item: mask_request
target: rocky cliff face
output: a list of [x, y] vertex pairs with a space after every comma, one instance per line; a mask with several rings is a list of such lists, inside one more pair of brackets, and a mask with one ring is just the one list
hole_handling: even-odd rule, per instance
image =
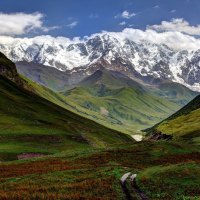
[[22, 88], [30, 92], [34, 93], [34, 89], [30, 86], [29, 85], [25, 80], [20, 77], [17, 71], [15, 63], [14, 63], [5, 56], [4, 54], [0, 53], [0, 76], [1, 76], [13, 82], [21, 88]]
[[0, 75], [18, 84], [19, 85], [23, 85], [23, 82], [19, 76], [17, 72], [16, 67], [14, 63], [8, 59], [7, 58], [6, 56], [1, 53], [0, 54]]

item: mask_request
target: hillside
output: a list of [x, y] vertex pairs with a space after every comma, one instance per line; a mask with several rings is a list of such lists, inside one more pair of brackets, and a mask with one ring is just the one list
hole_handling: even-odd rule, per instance
[[[81, 148], [100, 147], [108, 146], [117, 143], [130, 142], [131, 140], [129, 137], [121, 133], [114, 131], [62, 108], [48, 101], [32, 92], [35, 89], [25, 81], [20, 78], [16, 72], [15, 65], [2, 55], [1, 57], [0, 69], [4, 69], [4, 73], [1, 73], [0, 78], [0, 155], [0, 160], [8, 160], [17, 159], [22, 153], [50, 154], [66, 150], [73, 150]], [[17, 81], [16, 83], [9, 71], [11, 67], [13, 71], [13, 77], [17, 77]], [[26, 86], [22, 88], [18, 81], [22, 82]], [[30, 90], [25, 89], [23, 88], [30, 88]], [[9, 80], [7, 77], [9, 73]]]
[[65, 72], [60, 71], [52, 67], [44, 66], [44, 65], [26, 62], [17, 62], [16, 65], [18, 73], [24, 76], [30, 80], [31, 80], [51, 89], [52, 90], [56, 91], [60, 91], [69, 86], [70, 85], [69, 80], [69, 74], [68, 74]]
[[[135, 78], [136, 79], [131, 79], [120, 72], [107, 70], [101, 66], [99, 70], [94, 69], [94, 73], [92, 75], [84, 74], [81, 69], [75, 72], [71, 71], [67, 72], [62, 72], [54, 68], [32, 63], [21, 62], [17, 63], [17, 71], [22, 74], [23, 78], [34, 88], [37, 94], [75, 113], [88, 118], [113, 129], [126, 133], [133, 134], [140, 129], [148, 128], [169, 116], [180, 108], [185, 105], [197, 95], [197, 93], [180, 84], [171, 82], [167, 80], [156, 79], [149, 77], [148, 81]], [[65, 91], [59, 93], [57, 93], [61, 90]], [[159, 103], [157, 104], [157, 99]]]
[[[62, 93], [65, 95], [68, 102], [72, 102], [88, 110], [87, 112], [95, 112], [95, 117], [104, 116], [107, 120], [107, 122], [117, 126], [122, 126], [126, 130], [137, 130], [149, 127], [159, 122], [179, 109], [195, 96], [196, 93], [181, 85], [177, 84], [179, 86], [172, 87], [171, 91], [163, 87], [160, 89], [158, 85], [152, 86], [143, 84], [133, 80], [118, 72], [110, 71], [103, 69], [102, 70], [98, 70], [93, 74], [82, 81], [75, 87], [72, 89]], [[182, 94], [182, 90], [179, 88], [184, 88], [184, 94]]]
[[153, 127], [154, 128], [147, 129], [147, 132], [152, 133], [160, 132], [168, 135], [172, 135], [175, 139], [182, 139], [188, 142], [197, 143], [195, 144], [200, 144], [200, 96], [197, 96], [197, 97], [177, 112], [165, 120]]
[[176, 103], [182, 107], [186, 105], [188, 103], [195, 97], [200, 94], [197, 92], [195, 92], [182, 85], [181, 84], [168, 81], [165, 80], [155, 86], [152, 90], [154, 94], [166, 99], [172, 102]]
[[17, 70], [14, 63], [8, 59], [7, 58], [5, 55], [0, 52], [0, 75], [7, 78], [8, 79], [14, 82], [18, 85], [22, 87], [23, 87], [24, 83], [24, 81], [20, 79], [19, 74], [18, 76]]
[[[106, 70], [100, 63], [98, 67], [94, 67], [94, 72], [89, 76], [90, 72], [85, 74], [83, 69], [62, 72], [54, 68], [34, 63], [20, 62], [17, 65], [17, 69], [19, 73], [37, 83], [46, 87], [46, 88], [42, 87], [27, 80], [33, 87], [37, 87], [36, 92], [41, 96], [57, 104], [78, 114], [88, 118], [113, 129], [132, 134], [138, 130], [147, 128], [161, 121], [175, 112], [195, 97], [198, 93], [191, 90], [181, 84], [172, 82], [168, 80], [150, 77], [130, 78], [122, 73], [117, 71]], [[54, 90], [54, 92], [47, 89], [47, 88]], [[104, 63], [104, 67], [108, 64]], [[159, 101], [157, 106], [157, 100]]]

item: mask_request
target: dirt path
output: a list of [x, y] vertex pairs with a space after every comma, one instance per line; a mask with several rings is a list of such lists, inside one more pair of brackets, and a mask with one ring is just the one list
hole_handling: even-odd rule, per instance
[[131, 184], [134, 189], [140, 197], [141, 199], [142, 200], [149, 200], [149, 199], [142, 191], [137, 184], [136, 181], [137, 174], [134, 174], [130, 176], [130, 178]]
[[132, 187], [134, 191], [138, 194], [141, 200], [149, 200], [149, 199], [142, 191], [137, 184], [136, 181], [137, 174], [132, 174], [131, 172], [127, 172], [129, 173], [126, 173], [122, 176], [120, 180], [123, 192], [124, 192], [126, 199], [127, 200], [132, 200], [134, 199], [131, 194], [131, 193], [128, 188], [127, 185], [127, 179], [129, 179]]
[[127, 187], [127, 182], [126, 182], [128, 177], [132, 174], [129, 172], [125, 174], [121, 177], [121, 179], [120, 180], [123, 192], [125, 194], [126, 200], [133, 200], [133, 198], [130, 193]]

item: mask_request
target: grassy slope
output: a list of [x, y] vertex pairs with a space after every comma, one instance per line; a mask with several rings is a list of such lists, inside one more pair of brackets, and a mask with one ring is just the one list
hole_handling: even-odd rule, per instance
[[[177, 143], [155, 142], [141, 142], [143, 143], [132, 144], [124, 146], [120, 145], [103, 151], [99, 149], [87, 150], [75, 150], [52, 156], [36, 159], [10, 162], [6, 163], [0, 163], [0, 199], [13, 199], [23, 196], [24, 199], [68, 199], [73, 200], [82, 199], [89, 200], [91, 199], [120, 200], [124, 198], [119, 182], [120, 177], [127, 172], [138, 173], [137, 180], [138, 184], [148, 196], [151, 199], [161, 200], [162, 199], [168, 200], [181, 199], [197, 199], [200, 195], [199, 185], [200, 181], [199, 166], [200, 162], [199, 155], [200, 157], [199, 148]], [[134, 199], [139, 199], [133, 190]]]
[[73, 101], [67, 97], [59, 93], [53, 91], [47, 88], [36, 83], [31, 81], [24, 77], [21, 77], [25, 80], [26, 80], [31, 87], [34, 88], [36, 94], [70, 111], [78, 115], [85, 117], [94, 121], [107, 127], [121, 132], [131, 134], [136, 133], [138, 132], [134, 129], [129, 130], [131, 129], [128, 127], [121, 126], [121, 124], [117, 124], [115, 120], [113, 118], [112, 122], [109, 122], [109, 118], [107, 116], [103, 115], [100, 114], [95, 111], [85, 108], [77, 104], [76, 101]]
[[[36, 84], [29, 82], [36, 90], [39, 95], [71, 111], [88, 118], [108, 127], [125, 133], [132, 134], [136, 133], [140, 130], [151, 126], [157, 123], [176, 111], [187, 102], [193, 98], [195, 94], [185, 87], [174, 83], [163, 83], [157, 89], [156, 87], [148, 88], [148, 92], [144, 92], [147, 90], [142, 85], [117, 72], [111, 72], [104, 70], [100, 70], [83, 81], [75, 88], [62, 94], [58, 94]], [[37, 78], [39, 73], [42, 76], [41, 79], [46, 81], [42, 84], [47, 85], [52, 88], [56, 85], [63, 87], [63, 83], [57, 82], [59, 76], [63, 82], [60, 72], [50, 73], [50, 71], [55, 69], [43, 67], [26, 63], [27, 67], [23, 67], [22, 69], [27, 70], [26, 76]], [[20, 62], [18, 65], [18, 70], [20, 70]], [[66, 83], [67, 76], [63, 79]]]
[[53, 90], [59, 91], [62, 90], [67, 87], [68, 83], [68, 79], [69, 79], [67, 74], [52, 67], [50, 67], [38, 64], [25, 62], [19, 62], [16, 64], [18, 73], [19, 73], [24, 76], [31, 80], [47, 87]]
[[148, 130], [148, 132], [155, 132], [155, 130], [157, 130], [169, 135], [173, 135], [176, 138], [181, 138], [188, 141], [195, 143], [200, 144], [200, 96], [198, 96], [188, 104], [173, 115], [162, 122], [155, 126], [151, 129]]
[[114, 90], [113, 89], [109, 90], [107, 87], [107, 93], [105, 96], [99, 97], [92, 94], [90, 92], [87, 88], [83, 88], [79, 87], [72, 90], [68, 92], [66, 97], [68, 101], [72, 101], [81, 106], [89, 110], [96, 112], [96, 116], [103, 115], [107, 117], [109, 123], [111, 123], [125, 127], [129, 130], [138, 130], [152, 125], [161, 120], [166, 116], [175, 111], [178, 107], [177, 105], [164, 100], [165, 99], [157, 98], [152, 95], [145, 93], [141, 93], [136, 90], [132, 88], [122, 88]]
[[200, 197], [199, 183], [200, 173], [200, 164], [196, 157], [196, 162], [183, 162], [175, 164], [172, 164], [164, 166], [155, 166], [147, 169], [142, 172], [137, 179], [140, 186], [142, 190], [146, 192], [147, 196], [151, 196], [151, 198], [156, 200], [165, 199], [177, 199], [181, 200], [185, 199], [189, 200], [191, 199], [198, 200]]
[[63, 93], [65, 95], [68, 102], [74, 102], [78, 105], [90, 111], [87, 112], [93, 111], [98, 120], [101, 116], [107, 117], [108, 123], [113, 124], [117, 126], [121, 126], [128, 131], [141, 129], [146, 128], [160, 121], [174, 112], [181, 106], [176, 103], [171, 102], [148, 92], [138, 83], [123, 76], [112, 74], [106, 71], [99, 71], [94, 74], [82, 82], [75, 88], [70, 90]]
[[115, 131], [111, 130], [73, 113], [62, 108], [38, 96], [24, 90], [18, 87], [12, 82], [0, 76], [0, 154], [4, 160], [4, 154], [6, 159], [11, 159], [16, 158], [16, 155], [21, 153], [28, 152], [53, 153], [60, 152], [58, 151], [74, 148], [86, 148], [91, 146], [102, 147], [114, 143], [126, 142], [130, 141], [127, 136]]
[[196, 92], [195, 92], [180, 84], [172, 82], [164, 81], [162, 82], [164, 83], [159, 84], [158, 87], [153, 89], [153, 93], [172, 102], [177, 103], [182, 107], [184, 106], [195, 97], [200, 94]]

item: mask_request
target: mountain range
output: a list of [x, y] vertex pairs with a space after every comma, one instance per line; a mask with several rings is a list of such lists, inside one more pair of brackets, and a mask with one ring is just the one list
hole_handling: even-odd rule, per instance
[[192, 50], [176, 50], [168, 47], [167, 44], [156, 44], [145, 41], [136, 41], [123, 37], [116, 33], [111, 33], [107, 32], [93, 35], [82, 40], [74, 40], [70, 41], [60, 38], [54, 39], [49, 36], [48, 40], [42, 36], [34, 38], [16, 38], [4, 37], [0, 39], [0, 51], [10, 58], [12, 61], [17, 62], [21, 61], [32, 62], [53, 67], [71, 74], [76, 73], [81, 73], [81, 77], [82, 79], [93, 73], [102, 66], [107, 69], [120, 72], [131, 78], [138, 78], [147, 81], [151, 80], [153, 78], [158, 78], [165, 79], [182, 84], [194, 90], [200, 91], [200, 69], [199, 65], [200, 57], [200, 50], [190, 51]]

